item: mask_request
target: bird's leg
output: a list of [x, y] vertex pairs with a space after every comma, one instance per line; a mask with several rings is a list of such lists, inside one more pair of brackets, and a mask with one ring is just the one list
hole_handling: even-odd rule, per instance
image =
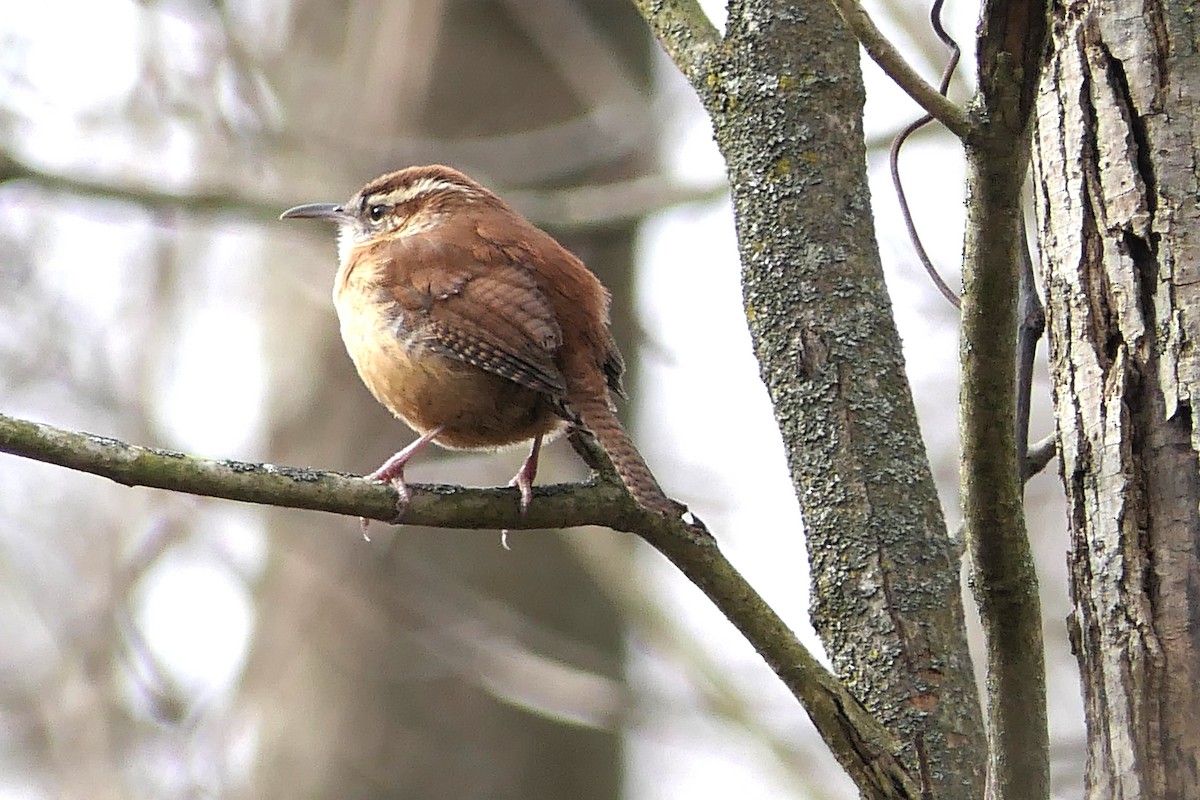
[[[397, 505], [398, 515], [395, 522], [399, 521], [410, 500], [410, 493], [404, 478], [404, 469], [409, 460], [430, 442], [443, 432], [445, 426], [439, 426], [429, 431], [389, 458], [375, 471], [363, 477], [371, 481], [391, 483], [400, 496]], [[368, 521], [364, 518], [362, 522], [365, 530]]]
[[544, 435], [540, 433], [533, 438], [531, 450], [525, 461], [520, 469], [509, 483], [510, 486], [516, 486], [520, 493], [520, 512], [524, 517], [532, 500], [532, 485], [537, 472], [540, 450]]

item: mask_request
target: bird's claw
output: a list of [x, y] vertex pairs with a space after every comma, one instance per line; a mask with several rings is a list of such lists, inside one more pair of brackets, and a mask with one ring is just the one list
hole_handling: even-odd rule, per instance
[[520, 493], [519, 504], [520, 515], [524, 517], [527, 513], [532, 500], [532, 481], [531, 477], [527, 475], [524, 469], [521, 469], [507, 485], [516, 487]]
[[[363, 478], [374, 482], [391, 484], [398, 494], [396, 505], [396, 516], [390, 520], [387, 524], [396, 525], [401, 524], [411, 501], [411, 494], [403, 475], [403, 465], [397, 468], [386, 463], [384, 466]], [[364, 540], [370, 541], [369, 532], [370, 518], [360, 517], [359, 522]]]

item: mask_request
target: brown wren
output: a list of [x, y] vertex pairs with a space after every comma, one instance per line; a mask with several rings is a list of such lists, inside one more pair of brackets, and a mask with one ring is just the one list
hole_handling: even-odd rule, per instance
[[620, 395], [624, 363], [609, 330], [609, 293], [579, 259], [480, 184], [448, 166], [409, 167], [372, 180], [344, 204], [308, 204], [289, 209], [280, 218], [314, 218], [337, 222], [340, 263], [333, 292], [342, 338], [362, 380], [377, 400], [421, 435], [367, 477], [392, 483], [400, 494], [401, 511], [409, 500], [403, 468], [429, 441], [451, 449], [491, 450], [531, 440], [530, 453], [511, 483], [519, 489], [522, 513], [529, 507], [541, 444], [574, 425], [588, 430], [605, 449], [630, 494], [647, 510], [678, 516], [683, 507], [665, 495], [615, 415], [611, 395]]

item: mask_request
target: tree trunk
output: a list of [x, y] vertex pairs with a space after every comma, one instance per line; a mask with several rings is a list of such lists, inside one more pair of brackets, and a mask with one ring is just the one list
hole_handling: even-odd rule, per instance
[[1099, 3], [1056, 7], [1053, 54], [1039, 97], [1034, 149], [1035, 180], [1062, 478], [1068, 494], [1073, 545], [1069, 557], [1075, 610], [1068, 623], [1083, 675], [1089, 745], [1087, 795], [1094, 798], [1188, 798], [1200, 796], [1200, 614], [1200, 521], [1198, 517], [1200, 436], [1192, 423], [1191, 397], [1198, 389], [1197, 325], [1200, 314], [1198, 180], [1195, 158], [1200, 69], [1195, 18], [1185, 5]]
[[731, 1], [724, 38], [695, 18], [688, 3], [670, 6], [639, 0], [651, 23], [711, 115], [716, 140], [726, 160], [741, 251], [744, 302], [761, 374], [772, 400], [804, 518], [813, 587], [813, 619], [837, 674], [904, 745], [905, 767], [929, 797], [978, 797], [983, 794], [985, 740], [967, 646], [958, 574], [918, 426], [874, 236], [861, 120], [864, 97], [857, 44], [829, 5], [771, 0]]

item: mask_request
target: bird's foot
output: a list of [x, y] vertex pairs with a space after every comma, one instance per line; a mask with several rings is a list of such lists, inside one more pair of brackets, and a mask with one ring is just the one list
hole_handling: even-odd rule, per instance
[[[425, 434], [389, 458], [378, 469], [363, 478], [369, 481], [391, 484], [397, 492], [398, 498], [396, 505], [397, 514], [388, 524], [400, 524], [411, 501], [411, 494], [404, 478], [404, 469], [409, 460], [419, 451], [444, 430], [442, 425]], [[360, 525], [364, 538], [369, 540], [368, 531], [370, 520], [360, 516]]]
[[[508, 485], [517, 487], [520, 493], [519, 508], [521, 517], [525, 516], [532, 499], [532, 482], [533, 476], [532, 472], [536, 472], [536, 467], [531, 471], [528, 467], [528, 459]], [[501, 546], [506, 550], [511, 550], [508, 541], [509, 528], [501, 529]]]
[[[403, 473], [404, 464], [397, 466], [391, 464], [390, 460], [374, 472], [364, 477], [368, 480], [381, 483], [390, 483], [397, 492], [396, 515], [390, 520], [388, 524], [396, 525], [401, 523], [411, 500], [411, 495]], [[368, 530], [371, 520], [365, 517], [360, 517], [359, 521], [364, 539], [369, 540]]]
[[533, 481], [536, 476], [543, 435], [539, 434], [535, 437], [529, 454], [519, 470], [508, 485], [517, 487], [520, 494], [519, 508], [522, 518], [526, 515], [532, 500], [533, 488]]
[[[523, 464], [508, 485], [516, 487], [520, 493], [519, 510], [521, 517], [525, 517], [532, 500], [533, 490], [533, 481], [536, 476], [541, 445], [543, 440], [543, 434], [538, 434], [534, 439], [530, 452]], [[509, 529], [502, 529], [501, 534], [501, 545], [506, 550], [510, 550], [508, 542]]]
[[521, 516], [525, 516], [532, 501], [532, 476], [529, 475], [524, 465], [507, 485], [517, 487], [520, 494], [519, 504], [519, 508]]

